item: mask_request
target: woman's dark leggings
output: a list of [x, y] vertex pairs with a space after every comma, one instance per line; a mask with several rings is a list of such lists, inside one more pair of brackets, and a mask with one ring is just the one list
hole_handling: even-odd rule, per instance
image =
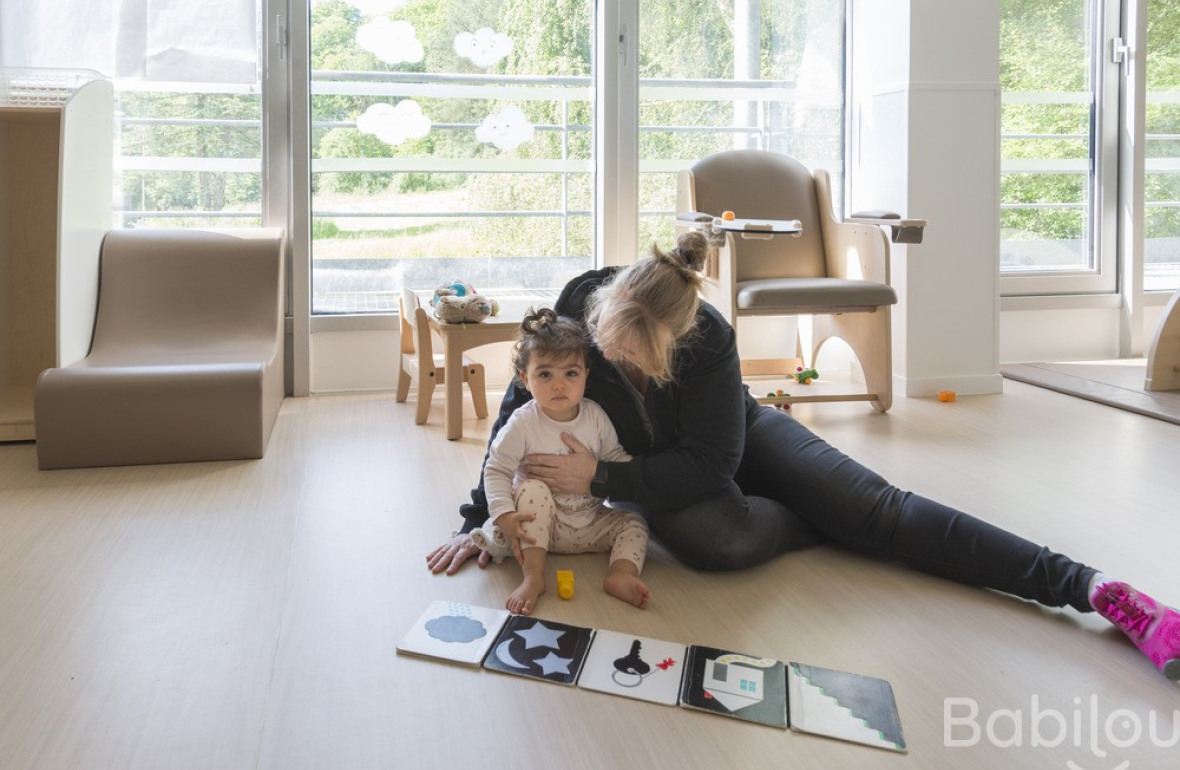
[[722, 570], [748, 567], [794, 549], [828, 541], [878, 557], [894, 559], [919, 570], [967, 584], [991, 588], [1053, 606], [1070, 605], [1083, 612], [1090, 611], [1088, 587], [1095, 570], [964, 513], [897, 488], [826, 443], [787, 414], [768, 407], [752, 407], [747, 416], [747, 444], [738, 474], [727, 492], [681, 510], [660, 512], [647, 516], [654, 536], [678, 558], [695, 568]]

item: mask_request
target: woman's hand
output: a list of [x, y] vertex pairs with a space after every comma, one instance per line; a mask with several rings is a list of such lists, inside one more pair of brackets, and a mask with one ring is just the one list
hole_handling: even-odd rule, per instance
[[523, 467], [529, 478], [542, 481], [555, 493], [590, 494], [590, 484], [594, 477], [598, 461], [587, 447], [570, 434], [562, 433], [562, 440], [571, 449], [571, 453], [563, 455], [545, 454], [529, 454], [524, 459]]
[[490, 556], [478, 548], [466, 533], [457, 533], [449, 541], [430, 552], [426, 557], [428, 568], [435, 574], [445, 571], [447, 575], [452, 575], [471, 557], [478, 554], [477, 563], [480, 568], [486, 567], [490, 560]]

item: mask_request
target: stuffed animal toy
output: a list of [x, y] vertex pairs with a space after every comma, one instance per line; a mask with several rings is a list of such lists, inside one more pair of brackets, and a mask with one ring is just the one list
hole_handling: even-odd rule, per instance
[[457, 280], [436, 288], [431, 303], [436, 317], [447, 323], [476, 323], [498, 314], [500, 309], [497, 301], [479, 294], [471, 284]]

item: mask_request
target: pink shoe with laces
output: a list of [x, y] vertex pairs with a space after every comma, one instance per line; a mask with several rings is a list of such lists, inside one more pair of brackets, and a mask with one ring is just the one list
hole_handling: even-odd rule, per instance
[[1174, 681], [1180, 681], [1180, 612], [1157, 602], [1123, 582], [1111, 581], [1099, 585], [1090, 600], [1098, 613], [1123, 631], [1166, 677]]

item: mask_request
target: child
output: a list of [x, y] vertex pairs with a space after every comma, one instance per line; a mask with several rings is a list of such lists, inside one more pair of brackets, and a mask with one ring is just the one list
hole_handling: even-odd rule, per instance
[[512, 538], [521, 539], [523, 580], [505, 604], [513, 613], [530, 614], [543, 590], [546, 552], [571, 553], [610, 551], [611, 559], [604, 587], [607, 593], [644, 609], [651, 593], [640, 577], [649, 536], [646, 522], [636, 513], [609, 508], [601, 498], [577, 494], [550, 494], [548, 486], [537, 480], [524, 480], [514, 489], [513, 478], [524, 457], [531, 453], [569, 453], [561, 434], [570, 433], [600, 461], [629, 461], [605, 412], [595, 402], [583, 399], [587, 373], [588, 336], [576, 321], [558, 317], [552, 309], [533, 310], [524, 318], [512, 358], [514, 370], [534, 398], [512, 414], [491, 445], [483, 474], [490, 516], [483, 528], [471, 532], [472, 541], [498, 559], [509, 554]]

